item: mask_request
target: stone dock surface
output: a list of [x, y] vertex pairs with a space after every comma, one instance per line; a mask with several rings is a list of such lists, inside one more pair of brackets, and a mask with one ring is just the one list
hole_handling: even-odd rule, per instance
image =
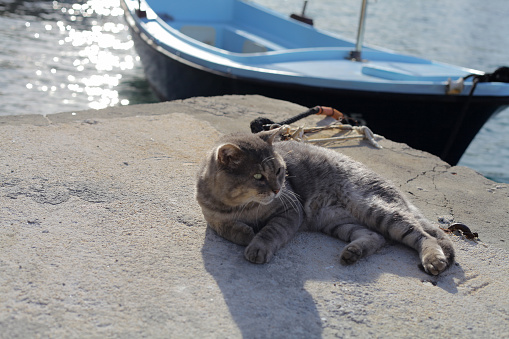
[[302, 113], [304, 107], [258, 96], [226, 96], [38, 116], [0, 117], [0, 338], [290, 338], [377, 337], [509, 338], [509, 186], [491, 181], [465, 167], [452, 167], [434, 156], [379, 137], [383, 149], [375, 149], [365, 141], [353, 140], [334, 145], [337, 151], [349, 155], [396, 183], [434, 224], [446, 226], [448, 222], [462, 222], [479, 234], [478, 242], [451, 234], [457, 253], [457, 263], [437, 278], [420, 271], [417, 253], [401, 245], [390, 244], [352, 266], [340, 266], [338, 257], [345, 243], [318, 233], [301, 233], [265, 265], [250, 264], [243, 257], [243, 247], [227, 242], [208, 229], [195, 200], [195, 175], [202, 158], [222, 133], [249, 130], [249, 122], [260, 115], [276, 120]]

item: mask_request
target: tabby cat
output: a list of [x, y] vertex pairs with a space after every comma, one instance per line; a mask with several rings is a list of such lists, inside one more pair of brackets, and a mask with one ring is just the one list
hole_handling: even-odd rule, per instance
[[358, 260], [377, 251], [384, 243], [386, 238], [398, 241], [414, 249], [419, 253], [423, 268], [429, 274], [437, 275], [445, 270], [454, 260], [454, 250], [451, 242], [442, 230], [432, 225], [396, 187], [359, 163], [333, 150], [293, 141], [277, 141], [278, 130], [254, 134], [234, 134], [225, 136], [206, 158], [198, 174], [197, 199], [208, 225], [221, 236], [237, 244], [247, 246], [244, 253], [246, 259], [254, 263], [265, 263], [300, 230], [319, 231], [348, 242], [340, 257], [340, 262], [345, 265], [353, 264]]

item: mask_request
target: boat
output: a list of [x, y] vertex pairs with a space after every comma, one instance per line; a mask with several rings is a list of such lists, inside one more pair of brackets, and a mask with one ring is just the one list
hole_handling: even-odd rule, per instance
[[230, 94], [257, 94], [297, 103], [307, 107], [320, 105], [333, 107], [371, 128], [374, 132], [387, 138], [436, 155], [452, 165], [457, 163], [469, 144], [486, 121], [492, 116], [509, 105], [509, 83], [491, 81], [487, 74], [477, 70], [440, 63], [412, 56], [399, 54], [382, 48], [366, 46], [362, 43], [365, 0], [362, 7], [357, 42], [313, 27], [312, 20], [301, 20], [306, 15], [288, 17], [251, 2], [235, 0], [120, 0], [135, 48], [140, 57], [147, 80], [162, 101], [199, 96], [210, 96]]

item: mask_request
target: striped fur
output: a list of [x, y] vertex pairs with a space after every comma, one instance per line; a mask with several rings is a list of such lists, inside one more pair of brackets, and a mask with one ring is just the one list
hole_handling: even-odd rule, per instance
[[276, 133], [266, 132], [257, 135], [247, 134], [227, 135], [205, 160], [198, 174], [197, 198], [208, 225], [220, 235], [235, 243], [247, 246], [244, 253], [247, 260], [256, 263], [268, 262], [277, 250], [289, 241], [298, 230], [319, 231], [348, 242], [341, 255], [341, 263], [347, 265], [375, 252], [384, 244], [385, 238], [395, 240], [415, 249], [419, 253], [422, 265], [426, 272], [436, 275], [445, 270], [455, 259], [452, 244], [443, 231], [432, 225], [396, 187], [359, 163], [337, 152], [324, 148], [292, 141], [271, 143]]

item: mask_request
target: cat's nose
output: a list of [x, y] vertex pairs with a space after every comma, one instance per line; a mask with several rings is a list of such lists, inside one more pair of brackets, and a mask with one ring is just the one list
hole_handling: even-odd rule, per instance
[[281, 189], [273, 189], [273, 192], [276, 194], [278, 194], [280, 190]]

